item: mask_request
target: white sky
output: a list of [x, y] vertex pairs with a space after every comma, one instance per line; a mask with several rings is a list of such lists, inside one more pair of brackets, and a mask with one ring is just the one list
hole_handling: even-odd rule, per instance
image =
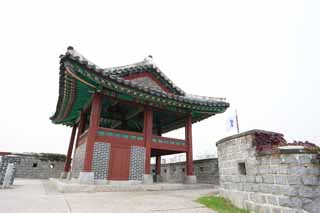
[[[54, 113], [58, 96], [59, 55], [64, 53], [68, 45], [72, 45], [81, 53], [100, 67], [116, 66], [140, 61], [149, 54], [153, 55], [155, 63], [180, 87], [188, 93], [210, 96], [226, 97], [232, 106], [227, 113], [210, 118], [193, 126], [194, 154], [213, 153], [215, 149], [215, 142], [231, 133], [226, 131], [226, 120], [234, 109], [238, 110], [241, 131], [258, 128], [284, 133], [287, 140], [307, 140], [320, 143], [320, 102], [319, 98], [320, 84], [320, 54], [319, 1], [270, 0], [266, 1], [237, 1], [129, 1], [125, 2], [117, 0], [109, 3], [90, 1], [83, 3], [79, 1], [11, 1], [0, 2], [0, 42], [1, 76], [0, 92], [1, 96], [0, 137], [0, 150], [5, 151], [66, 153], [71, 129], [64, 126], [51, 124], [49, 117]], [[170, 136], [183, 137], [183, 131], [170, 133]]]

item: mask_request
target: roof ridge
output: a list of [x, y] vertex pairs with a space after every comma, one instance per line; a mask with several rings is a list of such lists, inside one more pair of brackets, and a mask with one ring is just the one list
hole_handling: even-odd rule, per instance
[[[158, 73], [162, 79], [163, 78], [166, 82], [167, 81], [171, 88], [179, 94], [184, 96], [186, 93], [179, 87], [170, 79], [168, 77], [165, 73], [161, 71], [159, 67], [153, 62], [152, 57], [151, 55], [148, 56], [142, 61], [126, 65], [120, 66], [116, 66], [108, 68], [104, 68], [102, 69], [99, 67], [94, 63], [89, 60], [77, 51], [71, 46], [70, 45], [67, 49], [66, 55], [70, 55], [77, 59], [81, 62], [87, 63], [88, 65], [97, 68], [95, 69], [100, 69], [104, 75], [115, 75], [119, 77], [120, 77], [121, 71], [126, 69], [135, 68], [146, 66], [152, 66], [156, 73]], [[61, 57], [64, 58], [63, 54]]]
[[152, 63], [148, 62], [144, 60], [145, 61], [142, 61], [134, 63], [128, 64], [129, 65], [116, 66], [105, 68], [103, 68], [104, 72], [110, 72], [120, 69], [124, 69], [133, 67], [147, 65], [152, 65], [150, 64], [155, 65]]

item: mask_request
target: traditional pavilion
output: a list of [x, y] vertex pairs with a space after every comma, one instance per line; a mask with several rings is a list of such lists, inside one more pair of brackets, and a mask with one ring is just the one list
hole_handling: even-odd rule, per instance
[[[150, 159], [156, 156], [156, 173], [160, 176], [161, 156], [180, 153], [186, 153], [186, 183], [196, 183], [196, 178], [193, 173], [192, 148], [192, 124], [219, 113], [223, 113], [229, 106], [225, 99], [190, 95], [179, 88], [153, 63], [151, 55], [141, 62], [129, 65], [104, 69], [100, 68], [85, 58], [70, 46], [65, 54], [60, 56], [59, 96], [55, 114], [50, 118], [54, 124], [61, 124], [72, 127], [72, 131], [63, 176], [70, 175], [74, 178], [79, 178], [80, 183], [94, 183], [98, 181], [123, 180], [134, 180], [152, 183]], [[185, 126], [185, 140], [163, 137], [162, 134]], [[73, 148], [75, 153], [72, 158]], [[71, 169], [71, 158], [73, 160]]]

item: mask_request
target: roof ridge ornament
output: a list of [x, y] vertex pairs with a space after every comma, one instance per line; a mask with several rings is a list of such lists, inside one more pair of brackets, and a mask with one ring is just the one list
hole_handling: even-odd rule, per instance
[[144, 57], [144, 61], [151, 63], [153, 62], [153, 56], [152, 55], [148, 55], [145, 59]]

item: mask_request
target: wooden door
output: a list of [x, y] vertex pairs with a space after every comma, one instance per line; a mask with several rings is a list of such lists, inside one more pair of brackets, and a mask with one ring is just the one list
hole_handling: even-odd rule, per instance
[[111, 145], [111, 152], [109, 168], [109, 180], [128, 180], [129, 176], [129, 167], [130, 155], [130, 151], [129, 147], [115, 147]]

